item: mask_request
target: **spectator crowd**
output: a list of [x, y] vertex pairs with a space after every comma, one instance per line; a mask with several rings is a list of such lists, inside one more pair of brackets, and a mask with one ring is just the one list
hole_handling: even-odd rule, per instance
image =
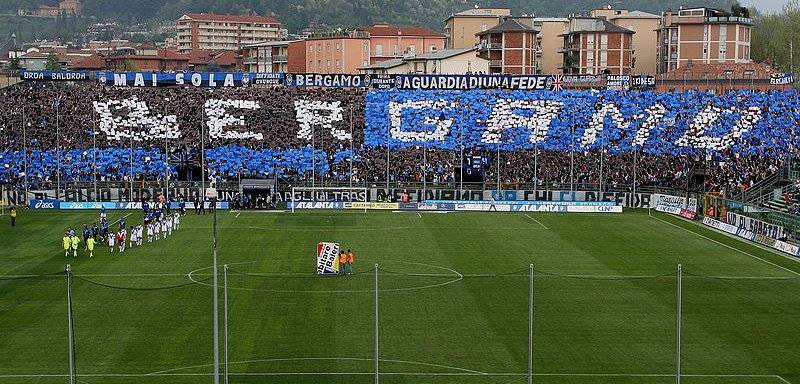
[[16, 184], [109, 180], [118, 181], [192, 178], [185, 168], [206, 167], [208, 177], [222, 179], [277, 177], [293, 181], [334, 180], [362, 183], [426, 181], [439, 184], [457, 181], [463, 153], [483, 156], [487, 180], [496, 180], [498, 168], [503, 183], [590, 184], [631, 185], [635, 177], [639, 185], [685, 187], [690, 175], [702, 166], [706, 191], [733, 191], [746, 188], [775, 172], [787, 158], [794, 156], [800, 137], [797, 130], [800, 113], [800, 97], [795, 91], [758, 93], [736, 92], [720, 95], [695, 92], [668, 93], [640, 92], [531, 92], [486, 90], [464, 91], [411, 91], [332, 88], [117, 88], [94, 85], [70, 85], [26, 82], [0, 90], [0, 182]]

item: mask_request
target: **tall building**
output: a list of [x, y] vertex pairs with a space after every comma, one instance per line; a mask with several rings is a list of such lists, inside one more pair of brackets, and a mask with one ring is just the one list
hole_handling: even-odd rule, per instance
[[535, 30], [539, 32], [537, 35], [537, 46], [536, 55], [537, 73], [552, 74], [560, 73], [563, 61], [563, 56], [559, 53], [563, 46], [563, 35], [569, 24], [569, 19], [565, 18], [534, 18], [532, 23]]
[[489, 73], [522, 74], [537, 74], [536, 54], [537, 46], [537, 31], [531, 26], [510, 18], [497, 25], [484, 31], [476, 33], [479, 39], [478, 50], [478, 56], [489, 60]]
[[376, 24], [359, 30], [368, 33], [370, 44], [370, 64], [391, 59], [395, 59], [427, 53], [433, 52], [444, 49], [445, 45], [445, 35], [426, 28], [410, 26], [393, 26], [386, 24]]
[[475, 47], [479, 41], [477, 34], [486, 30], [496, 25], [500, 22], [502, 17], [507, 17], [511, 16], [511, 10], [507, 8], [476, 8], [457, 13], [450, 16], [445, 22], [446, 49], [462, 49]]
[[662, 14], [658, 30], [658, 73], [665, 73], [682, 67], [690, 63], [705, 64], [717, 63], [726, 64], [739, 64], [751, 62], [750, 49], [751, 40], [752, 20], [748, 18], [732, 16], [724, 11], [708, 8], [689, 8], [679, 10], [676, 15], [670, 9]]
[[178, 19], [177, 26], [178, 48], [179, 53], [187, 53], [193, 50], [239, 50], [245, 45], [259, 42], [280, 40], [282, 34], [281, 23], [277, 20], [271, 17], [252, 15], [221, 15], [210, 13], [200, 13], [198, 14], [187, 14]]
[[635, 32], [612, 23], [602, 18], [584, 17], [575, 17], [570, 19], [568, 30], [563, 35], [563, 62], [562, 66], [564, 74], [632, 74], [633, 56], [632, 42]]
[[594, 10], [589, 14], [593, 17], [604, 18], [608, 21], [616, 25], [635, 32], [632, 43], [633, 55], [632, 74], [645, 74], [652, 75], [657, 73], [657, 46], [658, 36], [657, 31], [661, 17], [657, 15], [639, 11], [630, 11], [623, 9], [614, 9], [608, 6], [607, 8]]

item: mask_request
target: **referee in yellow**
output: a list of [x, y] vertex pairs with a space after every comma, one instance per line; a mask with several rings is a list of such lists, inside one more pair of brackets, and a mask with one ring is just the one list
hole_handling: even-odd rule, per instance
[[16, 207], [11, 206], [13, 207], [10, 208], [10, 213], [11, 225], [12, 227], [16, 225], [17, 212]]

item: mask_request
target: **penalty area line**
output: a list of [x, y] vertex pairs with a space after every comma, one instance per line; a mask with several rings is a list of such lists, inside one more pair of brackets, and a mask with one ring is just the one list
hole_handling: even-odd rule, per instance
[[532, 220], [546, 230], [549, 230], [549, 228], [541, 222], [533, 217], [526, 213], [524, 216]]

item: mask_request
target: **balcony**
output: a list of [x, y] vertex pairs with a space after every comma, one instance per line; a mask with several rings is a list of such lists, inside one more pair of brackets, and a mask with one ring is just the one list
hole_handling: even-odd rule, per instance
[[477, 48], [478, 48], [478, 51], [496, 50], [500, 50], [504, 49], [502, 43], [480, 43]]
[[502, 67], [502, 60], [490, 60], [488, 64], [490, 68], [491, 67]]
[[576, 43], [571, 43], [573, 44], [566, 44], [565, 46], [561, 48], [559, 52], [563, 52], [576, 51], [580, 50], [580, 44]]
[[753, 25], [753, 20], [750, 18], [739, 17], [735, 17], [731, 16], [732, 17], [706, 17], [704, 22], [711, 23], [736, 23], [740, 24]]
[[286, 55], [276, 55], [272, 56], [272, 62], [279, 63], [284, 63], [288, 62], [288, 56]]

